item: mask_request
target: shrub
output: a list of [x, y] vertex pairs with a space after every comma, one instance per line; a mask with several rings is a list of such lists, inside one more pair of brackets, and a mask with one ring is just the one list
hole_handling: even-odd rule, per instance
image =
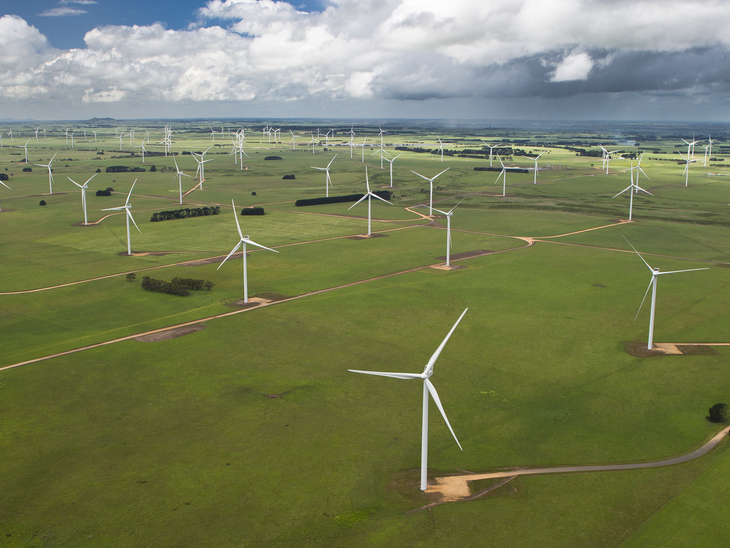
[[[355, 202], [363, 197], [363, 194], [352, 194], [350, 195], [325, 197], [308, 199], [301, 199], [296, 201], [294, 206], [304, 206], [334, 203]], [[386, 190], [380, 190], [373, 193], [386, 200], [390, 200], [392, 195], [390, 191]]]
[[21, 170], [24, 172], [32, 172], [32, 168], [30, 167], [25, 167]]
[[255, 207], [250, 207], [242, 209], [241, 214], [242, 215], [264, 215], [264, 208], [260, 207], [257, 207], [253, 206]]
[[108, 187], [107, 186], [106, 191], [111, 192], [115, 191], [114, 190], [112, 187]]
[[714, 423], [723, 423], [727, 422], [728, 418], [728, 405], [723, 403], [718, 403], [709, 408], [709, 414], [706, 419]]
[[282, 160], [282, 157], [278, 156], [268, 156], [263, 159], [265, 160]]
[[127, 282], [131, 282], [135, 280], [136, 278], [136, 274], [134, 273], [128, 273], [126, 276], [126, 278]]
[[256, 196], [257, 195], [256, 191], [254, 191], [250, 194], [253, 196]]
[[215, 285], [213, 282], [209, 281], [205, 281], [205, 283], [203, 284], [206, 289], [206, 290], [210, 291], [211, 288]]
[[39, 202], [39, 206], [45, 206], [47, 205], [45, 201], [46, 200], [42, 200]]
[[111, 196], [111, 191], [107, 190], [97, 190], [95, 194], [97, 196]]
[[[7, 181], [9, 180], [9, 176], [5, 173], [0, 173], [0, 181]], [[7, 171], [7, 168], [6, 169]]]
[[96, 173], [100, 173], [101, 171], [101, 169], [99, 168], [97, 168]]
[[292, 180], [296, 179], [295, 175], [293, 174], [287, 174], [289, 175], [285, 175], [281, 178], [284, 180]]
[[150, 172], [156, 172], [157, 170], [155, 165], [152, 165], [150, 168]]

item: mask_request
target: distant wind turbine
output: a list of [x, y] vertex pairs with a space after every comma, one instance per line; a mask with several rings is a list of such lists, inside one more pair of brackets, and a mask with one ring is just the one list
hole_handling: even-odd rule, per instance
[[81, 189], [82, 202], [82, 206], [84, 214], [84, 225], [88, 225], [87, 214], [87, 209], [85, 193], [88, 187], [89, 182], [97, 175], [96, 173], [82, 185], [79, 184], [69, 177], [67, 177], [70, 181]]
[[[6, 188], [10, 190], [13, 190], [10, 187], [1, 181], [0, 180], [0, 184]], [[2, 211], [1, 207], [0, 206], [0, 211]]]
[[494, 145], [490, 145], [487, 143], [482, 139], [481, 138], [482, 141], [490, 150], [489, 158], [490, 162], [490, 167], [492, 167], [493, 157], [493, 149], [503, 145], [503, 143], [498, 143]]
[[685, 158], [681, 153], [677, 151], [678, 154], [682, 157], [685, 162], [685, 167], [683, 173], [686, 177], [685, 186], [688, 186], [689, 166], [692, 163], [694, 163], [698, 160], [692, 159], [690, 159], [689, 155]]
[[399, 154], [391, 159], [385, 158], [384, 157], [385, 161], [389, 162], [390, 180], [390, 186], [392, 189], [393, 185], [393, 164], [396, 159], [404, 153], [402, 152]]
[[371, 198], [373, 197], [386, 203], [393, 205], [393, 204], [370, 191], [367, 167], [366, 165], [366, 183], [367, 193], [361, 197], [358, 201], [349, 208], [348, 207], [348, 211], [354, 207], [367, 198], [368, 202], [368, 236], [372, 235], [371, 234]]
[[242, 246], [243, 264], [244, 301], [244, 303], [248, 303], [247, 269], [247, 260], [246, 245], [249, 244], [272, 252], [279, 253], [278, 251], [266, 247], [250, 240], [248, 235], [243, 236], [237, 216], [235, 204], [232, 198], [232, 205], [238, 233], [240, 238], [240, 240], [232, 250], [221, 263], [218, 268], [219, 270], [227, 260]]
[[430, 186], [429, 199], [429, 216], [432, 216], [432, 212], [433, 206], [432, 208], [433, 198], [433, 181], [442, 174], [446, 172], [451, 168], [447, 168], [432, 178], [426, 177], [414, 171], [411, 172], [428, 181]]
[[53, 175], [52, 174], [52, 163], [57, 153], [56, 151], [51, 159], [47, 165], [39, 164], [35, 164], [36, 166], [43, 167], [47, 167], [49, 176], [49, 193], [52, 194]]
[[447, 220], [447, 241], [446, 262], [445, 266], [448, 267], [450, 266], [450, 251], [452, 247], [452, 240], [450, 230], [450, 226], [451, 218], [455, 209], [463, 202], [464, 198], [451, 209], [447, 212], [439, 210], [434, 207], [434, 210], [446, 216]]
[[533, 158], [526, 156], [523, 155], [522, 157], [529, 159], [535, 162], [534, 173], [534, 183], [532, 184], [536, 184], [536, 180], [538, 169], [538, 161], [541, 156], [546, 152], [544, 151], [537, 156], [538, 157]]
[[[632, 164], [629, 170], [631, 178], [631, 184], [625, 189], [615, 195], [612, 199], [628, 191], [630, 192], [630, 208], [628, 221], [632, 221], [633, 201], [634, 194], [635, 194], [641, 191], [651, 196], [654, 196], [652, 194], [638, 185], [639, 173], [643, 173], [648, 178], [646, 174], [640, 166], [641, 157], [636, 167]], [[634, 182], [634, 170], [636, 170], [636, 182]]]
[[182, 205], [183, 201], [182, 202], [183, 197], [182, 192], [182, 176], [189, 177], [191, 176], [184, 174], [184, 172], [180, 170], [176, 162], [176, 160], [174, 156], [173, 158], [176, 169], [176, 178], [178, 179], [179, 185], [179, 204]]
[[137, 180], [136, 178], [130, 190], [124, 206], [112, 208], [103, 209], [102, 211], [119, 211], [124, 210], [126, 215], [126, 225], [127, 239], [128, 255], [132, 255], [131, 247], [130, 228], [129, 221], [131, 220], [134, 225], [140, 233], [141, 233], [132, 216], [131, 211], [132, 206], [129, 202], [134, 187], [136, 184]]
[[335, 158], [336, 158], [337, 154], [333, 157], [325, 168], [312, 166], [312, 169], [320, 170], [321, 171], [325, 171], [326, 175], [325, 185], [326, 189], [326, 197], [328, 197], [328, 191], [330, 186], [333, 186], [331, 180], [330, 173], [329, 169]]

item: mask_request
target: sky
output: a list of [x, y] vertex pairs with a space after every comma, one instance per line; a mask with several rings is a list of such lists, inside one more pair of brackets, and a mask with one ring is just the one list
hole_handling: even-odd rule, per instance
[[136, 118], [328, 118], [384, 120], [390, 118], [454, 119], [730, 121], [730, 33], [726, 29], [730, 16], [730, 2], [714, 0], [350, 0], [305, 0], [291, 2], [264, 0], [34, 0], [5, 7], [0, 18], [0, 119], [83, 120], [93, 117]]

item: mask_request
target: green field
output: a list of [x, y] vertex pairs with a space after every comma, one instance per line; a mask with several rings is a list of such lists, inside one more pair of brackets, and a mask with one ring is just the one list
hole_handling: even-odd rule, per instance
[[[431, 406], [429, 477], [525, 467], [646, 462], [690, 453], [721, 429], [704, 418], [710, 405], [730, 399], [729, 346], [711, 346], [696, 354], [637, 357], [626, 352], [628, 343], [647, 343], [649, 303], [633, 321], [651, 274], [623, 237], [663, 271], [708, 267], [706, 271], [660, 277], [654, 340], [675, 343], [729, 343], [730, 226], [725, 168], [693, 164], [687, 188], [678, 163], [649, 158], [672, 158], [675, 141], [658, 135], [641, 164], [651, 179], [639, 183], [655, 195], [634, 197], [634, 223], [618, 223], [628, 217], [628, 197], [611, 198], [628, 185], [631, 160], [614, 158], [606, 176], [600, 159], [557, 145], [558, 136], [512, 135], [508, 165], [533, 167], [518, 154], [546, 150], [535, 186], [532, 173], [508, 173], [506, 197], [494, 171], [473, 171], [490, 163], [479, 137], [495, 142], [505, 135], [448, 130], [439, 136], [451, 144], [445, 159], [413, 148], [437, 149], [436, 133], [418, 128], [390, 127], [385, 148], [395, 156], [392, 205], [373, 202], [373, 238], [365, 239], [368, 205], [347, 203], [296, 207], [295, 200], [324, 196], [324, 168], [333, 156], [331, 196], [365, 192], [365, 169], [359, 151], [350, 156], [344, 127], [328, 149], [269, 143], [253, 125], [247, 133], [243, 171], [233, 161], [228, 142], [208, 151], [204, 186], [178, 202], [173, 157], [141, 155], [126, 145], [121, 153], [114, 128], [96, 128], [100, 140], [66, 146], [62, 131], [28, 145], [32, 171], [23, 172], [22, 148], [0, 147], [0, 167], [12, 191], [0, 186], [0, 368], [35, 360], [0, 372], [0, 546], [540, 546], [553, 547], [724, 546], [730, 531], [723, 513], [729, 494], [727, 441], [706, 456], [684, 464], [657, 469], [520, 477], [476, 500], [444, 504], [413, 513], [439, 496], [419, 492], [421, 384], [349, 373], [348, 369], [419, 372], [463, 310], [470, 308], [436, 364], [433, 381], [464, 451], [460, 451], [437, 411]], [[252, 251], [248, 259], [249, 294], [270, 299], [271, 304], [242, 309], [241, 253], [217, 267], [238, 240], [231, 200], [238, 207], [263, 206], [265, 216], [238, 216], [244, 235], [280, 252]], [[123, 213], [83, 227], [80, 193], [65, 177], [82, 183], [99, 169], [87, 195], [89, 221], [101, 220], [102, 209], [122, 205], [134, 180], [132, 256], [126, 256], [126, 228]], [[214, 287], [183, 297], [143, 291], [141, 277], [210, 279]], [[440, 270], [446, 254], [446, 218], [426, 219], [428, 198], [428, 184], [410, 171], [432, 176], [449, 167], [434, 183], [434, 207], [447, 211], [461, 201], [451, 221], [455, 271]], [[204, 124], [173, 123], [173, 152], [203, 151], [212, 145]], [[193, 321], [205, 329], [167, 340], [146, 343], [128, 337]], [[219, 214], [151, 223], [155, 211], [220, 206]], [[388, 168], [382, 170], [374, 148], [364, 151], [371, 189], [390, 189]], [[54, 194], [48, 196], [47, 162], [54, 153]], [[106, 173], [106, 166], [144, 167], [139, 173]], [[187, 175], [196, 172], [191, 156], [175, 156]], [[161, 140], [162, 123], [148, 125], [153, 142]], [[597, 137], [573, 134], [588, 149]], [[93, 195], [110, 186], [111, 197]]]

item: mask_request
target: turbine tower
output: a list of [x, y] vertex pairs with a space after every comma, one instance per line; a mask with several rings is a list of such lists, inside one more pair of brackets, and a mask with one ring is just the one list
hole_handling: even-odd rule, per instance
[[70, 181], [81, 189], [82, 201], [82, 206], [84, 214], [84, 225], [88, 225], [85, 192], [87, 190], [89, 182], [97, 175], [96, 173], [82, 185], [79, 184], [69, 177], [67, 177]]
[[536, 180], [538, 169], [538, 161], [541, 156], [546, 152], [544, 151], [537, 156], [538, 157], [533, 158], [526, 156], [521, 156], [523, 157], [531, 160], [535, 162], [534, 173], [534, 180], [533, 184], [536, 184]]
[[321, 171], [325, 171], [326, 175], [325, 185], [326, 189], [326, 197], [328, 197], [328, 190], [330, 186], [333, 186], [331, 180], [329, 169], [335, 158], [336, 158], [337, 154], [333, 157], [325, 168], [319, 167], [312, 167], [312, 169], [320, 170]]
[[131, 212], [132, 205], [129, 202], [134, 187], [136, 184], [137, 180], [136, 178], [130, 190], [124, 206], [117, 207], [113, 208], [104, 209], [101, 211], [119, 211], [124, 210], [126, 214], [126, 225], [127, 239], [128, 255], [131, 256], [132, 254], [131, 247], [130, 228], [129, 221], [131, 220], [134, 225], [141, 234], [141, 232], [133, 218]]
[[466, 308], [429, 360], [422, 374], [381, 372], [358, 370], [347, 370], [352, 372], [371, 375], [389, 377], [404, 380], [423, 379], [422, 431], [420, 489], [423, 491], [427, 490], [428, 442], [428, 415], [429, 393], [436, 404], [459, 448], [463, 450], [447, 418], [437, 392], [430, 379], [433, 374], [434, 365], [457, 326], [469, 308]]
[[349, 208], [348, 207], [348, 211], [354, 207], [367, 198], [368, 200], [368, 236], [371, 236], [371, 198], [373, 197], [391, 205], [393, 204], [370, 191], [367, 167], [366, 165], [366, 183], [367, 193], [361, 197], [358, 201]]
[[33, 164], [39, 167], [47, 167], [49, 175], [49, 194], [52, 194], [52, 187], [53, 179], [52, 170], [52, 166], [53, 158], [54, 160], [57, 153], [56, 151], [51, 159], [47, 165], [37, 164]]
[[432, 178], [429, 178], [417, 173], [417, 172], [413, 171], [411, 172], [428, 181], [430, 186], [429, 210], [429, 216], [432, 216], [432, 212], [433, 206], [432, 208], [433, 198], [433, 181], [442, 174], [446, 172], [451, 168], [447, 168], [447, 169], [441, 172]]

